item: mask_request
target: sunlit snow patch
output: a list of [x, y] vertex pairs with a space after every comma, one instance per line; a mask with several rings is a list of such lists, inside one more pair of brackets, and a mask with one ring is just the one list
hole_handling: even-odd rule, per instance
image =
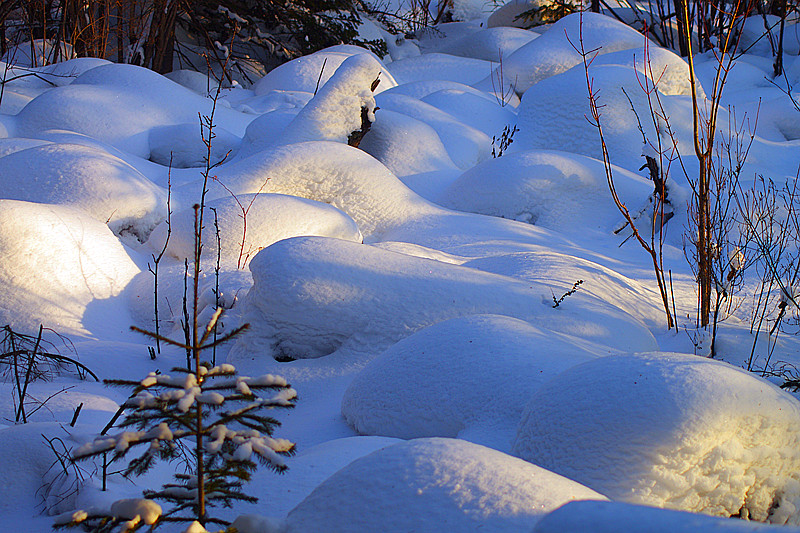
[[742, 515], [761, 521], [800, 525], [800, 403], [789, 394], [743, 370], [721, 362], [690, 355], [654, 353], [596, 359], [574, 367], [553, 378], [532, 396], [519, 427], [513, 451], [523, 458], [582, 483], [616, 500], [723, 516]]

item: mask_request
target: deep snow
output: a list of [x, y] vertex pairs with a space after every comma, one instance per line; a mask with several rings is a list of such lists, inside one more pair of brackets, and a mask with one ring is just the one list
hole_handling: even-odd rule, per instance
[[[481, 0], [460, 0], [455, 11], [474, 20], [445, 24], [414, 39], [391, 38], [384, 59], [352, 46], [336, 46], [282, 65], [248, 87], [222, 88], [215, 106], [203, 74], [180, 72], [164, 77], [146, 69], [94, 59], [76, 59], [33, 70], [10, 66], [0, 108], [0, 325], [35, 334], [40, 324], [70, 338], [66, 344], [49, 332], [46, 337], [104, 378], [136, 379], [186, 363], [183, 351], [165, 344], [151, 360], [147, 340], [127, 327], [154, 328], [154, 260], [168, 243], [159, 267], [158, 307], [160, 333], [182, 340], [185, 260], [194, 257], [195, 204], [201, 200], [206, 155], [197, 114], [215, 117], [207, 193], [198, 309], [204, 322], [223, 306], [222, 333], [248, 322], [251, 329], [216, 352], [217, 363], [229, 362], [248, 375], [281, 374], [299, 393], [296, 410], [281, 414], [277, 436], [298, 443], [284, 477], [260, 469], [245, 490], [262, 500], [223, 511], [247, 533], [294, 531], [454, 530], [625, 531], [773, 530], [728, 519], [740, 513], [761, 521], [800, 525], [800, 403], [756, 373], [743, 371], [754, 342], [750, 329], [755, 275], [724, 307], [717, 342], [720, 361], [707, 360], [708, 342], [695, 328], [696, 297], [691, 268], [684, 257], [694, 172], [690, 86], [686, 61], [609, 16], [587, 13], [582, 17], [586, 49], [601, 47], [591, 67], [618, 193], [634, 213], [647, 204], [654, 187], [642, 165], [643, 142], [631, 104], [651, 145], [666, 140], [663, 120], [651, 120], [642, 84], [655, 82], [687, 170], [671, 167], [669, 183], [673, 215], [666, 228], [663, 251], [679, 332], [668, 331], [649, 257], [639, 249], [610, 198], [597, 132], [587, 121], [586, 78], [575, 44], [581, 20], [577, 14], [533, 31], [508, 26], [526, 2], [513, 1], [492, 15]], [[108, 492], [100, 492], [96, 465], [86, 464], [81, 478], [54, 474], [55, 456], [41, 435], [74, 447], [86, 444], [108, 421], [127, 394], [65, 372], [30, 386], [31, 397], [49, 400], [28, 425], [15, 426], [13, 373], [4, 368], [0, 459], [5, 463], [0, 531], [51, 531], [52, 514], [127, 499], [118, 509], [135, 507], [142, 490], [168, 481], [176, 465], [163, 464], [132, 483], [111, 475]], [[800, 112], [770, 79], [771, 50], [758, 42], [760, 21], [749, 22], [743, 38], [753, 45], [730, 72], [720, 117], [722, 131], [758, 110], [758, 128], [741, 179], [745, 189], [759, 176], [792, 184], [800, 162]], [[753, 353], [756, 370], [770, 363], [800, 365], [800, 342], [792, 335], [769, 336], [763, 330]], [[800, 48], [795, 21], [789, 21], [785, 60], [788, 84], [800, 83]], [[709, 94], [715, 68], [712, 54], [695, 57], [700, 95]], [[347, 139], [362, 126], [362, 116], [373, 123], [357, 149]], [[502, 157], [495, 157], [505, 127], [518, 129]], [[79, 403], [84, 405], [76, 426], [68, 426]], [[385, 35], [371, 22], [362, 31]]]

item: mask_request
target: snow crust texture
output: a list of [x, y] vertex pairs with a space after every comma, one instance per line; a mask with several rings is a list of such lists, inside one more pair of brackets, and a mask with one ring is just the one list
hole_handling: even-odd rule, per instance
[[798, 525], [800, 521], [800, 407], [796, 399], [771, 384], [725, 363], [689, 355], [662, 353], [599, 358], [574, 367], [553, 378], [533, 395], [519, 426], [514, 448], [516, 455], [582, 483], [615, 500], [723, 516], [743, 514], [755, 520]]
[[568, 501], [578, 499], [605, 499], [601, 495], [567, 479], [494, 450], [459, 440], [443, 439], [418, 439], [385, 448], [355, 461], [329, 478], [288, 514], [287, 523], [289, 532], [398, 531], [436, 531], [442, 528], [452, 531], [528, 531], [541, 516]]

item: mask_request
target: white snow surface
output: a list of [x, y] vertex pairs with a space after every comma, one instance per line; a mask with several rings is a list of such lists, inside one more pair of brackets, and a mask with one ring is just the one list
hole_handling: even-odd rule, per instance
[[[355, 46], [335, 46], [276, 68], [247, 90], [238, 85], [216, 91], [205, 74], [180, 71], [166, 77], [139, 67], [83, 57], [39, 67], [0, 64], [4, 80], [0, 118], [0, 324], [35, 335], [40, 324], [68, 337], [62, 342], [47, 328], [44, 335], [102, 377], [153, 381], [186, 362], [185, 351], [162, 342], [151, 360], [152, 338], [130, 332], [131, 324], [153, 331], [157, 297], [159, 333], [182, 341], [184, 291], [190, 295], [195, 281], [183, 262], [193, 251], [194, 205], [201, 200], [207, 152], [200, 126], [214, 112], [197, 306], [200, 325], [222, 307], [218, 337], [248, 322], [251, 330], [205, 354], [220, 368], [234, 362], [253, 375], [285, 376], [299, 396], [296, 409], [275, 415], [283, 424], [273, 445], [298, 444], [286, 476], [261, 468], [244, 491], [262, 498], [258, 504], [237, 503], [219, 514], [259, 533], [285, 533], [284, 527], [379, 530], [531, 530], [541, 515], [573, 497], [600, 497], [539, 468], [548, 467], [616, 500], [798, 524], [798, 403], [789, 394], [720, 362], [666, 352], [707, 353], [710, 333], [697, 329], [695, 280], [683, 248], [691, 255], [690, 181], [697, 172], [686, 61], [608, 16], [584, 13], [584, 46], [598, 51], [588, 71], [597, 95], [616, 188], [646, 234], [653, 216], [647, 210], [653, 190], [643, 156], [671, 146], [663, 119], [654, 121], [642, 86], [654, 80], [683, 158], [669, 169], [670, 219], [660, 251], [679, 333], [668, 331], [650, 257], [640, 249], [609, 196], [597, 132], [587, 121], [587, 84], [578, 46], [579, 15], [531, 31], [494, 26], [502, 17], [535, 2], [516, 0], [487, 19], [497, 5], [487, 0], [455, 0], [450, 8], [462, 20], [391, 37], [376, 21], [364, 21], [361, 36], [386, 40], [390, 52], [384, 59]], [[773, 78], [773, 57], [759, 17], [747, 21], [742, 39], [753, 47], [737, 58], [722, 96], [717, 140], [727, 140], [734, 125], [746, 141], [759, 120], [740, 180], [745, 190], [760, 176], [792, 191], [800, 159], [800, 115], [785, 91], [800, 99], [800, 46], [796, 21], [786, 21], [784, 78]], [[79, 497], [56, 501], [71, 479], [59, 481], [41, 503], [42, 468], [56, 461], [36, 426], [3, 428], [7, 484], [0, 531], [51, 532], [53, 519], [37, 513], [94, 507], [104, 509], [170, 481], [177, 465], [163, 462], [133, 483], [112, 475], [104, 493], [96, 476], [87, 475]], [[31, 420], [56, 429], [67, 446], [89, 443], [128, 395], [66, 372], [28, 387]], [[618, 531], [662, 525], [669, 530], [754, 529], [750, 523], [615, 504], [569, 505], [538, 525], [563, 532], [606, 527]], [[717, 356], [737, 366], [747, 365], [755, 341], [749, 323], [754, 303], [751, 272], [722, 308], [716, 339]], [[779, 336], [759, 332], [751, 367], [792, 374], [800, 362], [794, 317], [786, 316]], [[700, 102], [712, 88], [717, 62], [712, 51], [694, 55]], [[1, 384], [0, 416], [11, 422], [18, 393], [12, 378]], [[152, 268], [166, 236], [168, 183], [172, 243], [158, 267], [158, 295]], [[362, 110], [372, 126], [357, 149], [345, 144], [362, 123]], [[512, 143], [499, 158], [490, 158], [504, 131], [517, 127]], [[519, 454], [535, 450], [537, 467], [507, 455], [516, 437]], [[218, 403], [219, 395], [187, 391], [184, 402]], [[267, 449], [254, 440], [239, 442], [236, 458]], [[217, 270], [213, 206], [219, 216], [221, 260]], [[394, 438], [356, 434], [459, 438], [403, 442]], [[413, 15], [408, 0], [390, 0], [389, 7]], [[643, 121], [645, 145], [623, 86]], [[78, 426], [67, 425], [82, 402]], [[248, 209], [245, 249], [242, 211]]]
[[[247, 262], [260, 250], [280, 240], [291, 237], [309, 235], [323, 236], [361, 242], [362, 237], [355, 222], [347, 215], [328, 204], [298, 197], [279, 194], [261, 193], [225, 197], [209, 202], [204, 221], [206, 236], [203, 251], [208, 266], [217, 261], [218, 250], [221, 264], [225, 267], [244, 268]], [[161, 253], [169, 231], [169, 240], [166, 253], [179, 260], [194, 257], [194, 227], [195, 211], [191, 208], [172, 213], [169, 227], [166, 220], [155, 229], [147, 242], [155, 254]]]
[[460, 440], [435, 438], [414, 440], [387, 447], [355, 461], [329, 478], [288, 514], [287, 523], [289, 532], [340, 531], [434, 531], [445, 525], [451, 531], [515, 531], [528, 530], [546, 513], [569, 501], [579, 499], [604, 499], [601, 495], [565, 478], [497, 451]]
[[622, 531], [629, 533], [695, 533], [699, 532], [732, 533], [799, 533], [800, 529], [795, 527], [770, 525], [757, 522], [723, 517], [713, 517], [678, 511], [655, 508], [613, 501], [609, 502], [584, 500], [571, 502], [548, 514], [536, 524], [532, 533], [562, 533], [566, 531], [579, 531], [583, 533], [615, 533]]
[[570, 368], [543, 385], [532, 396], [518, 428], [513, 450], [518, 456], [584, 484], [615, 500], [722, 516], [732, 516], [744, 509], [753, 520], [800, 525], [800, 405], [794, 397], [769, 383], [729, 364], [695, 356], [669, 353], [652, 353], [601, 358]]
[[[69, 207], [0, 199], [0, 286], [5, 287], [0, 293], [0, 321], [25, 331], [35, 332], [42, 323], [62, 333], [84, 335], [90, 331], [112, 333], [114, 321], [97, 315], [107, 301], [120, 294], [140, 269], [120, 242], [105, 225], [86, 214]], [[126, 320], [124, 313], [117, 318]]]
[[321, 357], [334, 352], [347, 341], [372, 348], [385, 347], [424, 327], [450, 318], [483, 313], [504, 315], [532, 321], [545, 328], [574, 335], [610, 347], [633, 351], [649, 350], [656, 346], [653, 336], [638, 319], [593, 297], [554, 310], [549, 287], [542, 283], [521, 280], [427, 259], [423, 259], [341, 240], [317, 237], [299, 237], [281, 241], [261, 251], [250, 263], [254, 284], [247, 298], [247, 320], [253, 327], [244, 338], [263, 349], [271, 348], [274, 355], [301, 358]]
[[457, 437], [476, 426], [492, 430], [479, 432], [497, 439], [493, 442], [479, 443], [508, 451], [513, 432], [532, 393], [545, 382], [567, 368], [613, 351], [575, 337], [537, 328], [524, 321], [497, 315], [473, 315], [437, 323], [399, 341], [367, 365], [355, 378], [345, 393], [342, 403], [342, 415], [361, 434], [397, 437], [406, 439], [424, 437]]
[[63, 205], [73, 207], [106, 224], [116, 233], [128, 232], [144, 240], [161, 218], [167, 216], [166, 191], [162, 190], [135, 168], [119, 158], [99, 149], [75, 144], [51, 143], [20, 150], [0, 158], [0, 183], [4, 198], [32, 202]]

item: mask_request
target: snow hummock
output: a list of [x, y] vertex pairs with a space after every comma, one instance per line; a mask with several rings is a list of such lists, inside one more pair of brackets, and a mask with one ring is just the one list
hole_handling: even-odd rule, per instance
[[[603, 54], [643, 46], [646, 38], [629, 26], [611, 17], [591, 12], [575, 13], [562, 18], [553, 24], [539, 37], [521, 47], [503, 60], [503, 78], [514, 82], [515, 91], [521, 95], [541, 80], [568, 70], [582, 61], [580, 54], [573, 48], [573, 44], [579, 47], [579, 31], [582, 20], [585, 51], [598, 49], [598, 54]], [[491, 85], [489, 77], [481, 82], [481, 88], [485, 89]]]
[[166, 192], [154, 184], [135, 168], [121, 159], [100, 149], [75, 144], [51, 143], [20, 150], [0, 158], [0, 184], [4, 198], [24, 201], [63, 205], [73, 207], [109, 226], [116, 233], [130, 233], [143, 240], [157, 223], [167, 214]]
[[655, 349], [655, 342], [651, 334], [638, 319], [593, 297], [554, 310], [550, 288], [544, 284], [525, 281], [340, 240], [320, 237], [298, 237], [281, 241], [261, 251], [250, 263], [254, 284], [247, 297], [248, 315], [252, 330], [243, 336], [273, 348], [273, 354], [295, 358], [313, 358], [330, 354], [347, 341], [385, 347], [428, 325], [451, 318], [479, 313], [500, 314], [537, 322], [539, 326], [575, 335], [600, 344], [636, 351]]
[[754, 520], [800, 525], [800, 403], [791, 395], [737, 367], [701, 357], [664, 352], [601, 358], [571, 368], [549, 381], [532, 396], [518, 430], [514, 451], [518, 456], [585, 484], [615, 500], [723, 516], [745, 514]]
[[110, 324], [107, 317], [95, 324], [96, 316], [87, 313], [87, 306], [118, 295], [140, 270], [123, 246], [106, 225], [79, 211], [69, 207], [0, 199], [0, 312], [0, 322], [34, 333], [42, 323], [62, 333], [86, 334], [88, 329], [96, 326], [102, 329]]
[[[324, 236], [361, 242], [362, 237], [355, 222], [347, 215], [328, 204], [288, 195], [263, 193], [224, 197], [207, 203], [204, 217], [205, 233], [203, 257], [210, 264], [216, 261], [219, 249], [221, 266], [244, 268], [249, 259], [262, 249], [280, 240], [290, 237], [306, 235]], [[166, 253], [180, 260], [194, 257], [194, 209], [189, 208], [171, 214], [170, 221], [171, 231]], [[153, 232], [147, 243], [157, 255], [162, 250], [168, 233], [167, 221], [163, 221]]]
[[344, 60], [331, 78], [283, 131], [280, 142], [287, 144], [308, 141], [333, 141], [345, 143], [351, 134], [362, 129], [362, 108], [366, 114], [365, 117], [370, 123], [375, 121], [375, 101], [371, 87], [377, 81], [381, 85], [384, 67], [371, 54], [357, 54]]
[[545, 382], [565, 369], [600, 355], [609, 355], [609, 350], [574, 337], [540, 329], [520, 320], [496, 315], [475, 315], [437, 323], [400, 341], [371, 362], [358, 374], [344, 394], [341, 414], [361, 434], [390, 436], [408, 439], [422, 437], [457, 437], [465, 429], [474, 431], [474, 427], [491, 428], [482, 438], [481, 444], [495, 444], [508, 450], [513, 432], [532, 393]]
[[[604, 164], [600, 161], [571, 153], [552, 150], [524, 150], [490, 159], [466, 171], [445, 190], [440, 199], [442, 205], [455, 209], [519, 220], [569, 234], [586, 232], [588, 228], [597, 228], [607, 234], [622, 219], [609, 193]], [[643, 204], [653, 189], [653, 185], [643, 178], [616, 166], [614, 170], [615, 184], [620, 197], [636, 205]]]
[[438, 531], [444, 524], [450, 531], [527, 531], [546, 513], [569, 501], [579, 499], [604, 499], [602, 496], [574, 482], [543, 469], [489, 448], [459, 440], [437, 438], [412, 440], [385, 448], [353, 462], [329, 478], [289, 513], [287, 520], [288, 532], [305, 532], [347, 530], [356, 531]]

